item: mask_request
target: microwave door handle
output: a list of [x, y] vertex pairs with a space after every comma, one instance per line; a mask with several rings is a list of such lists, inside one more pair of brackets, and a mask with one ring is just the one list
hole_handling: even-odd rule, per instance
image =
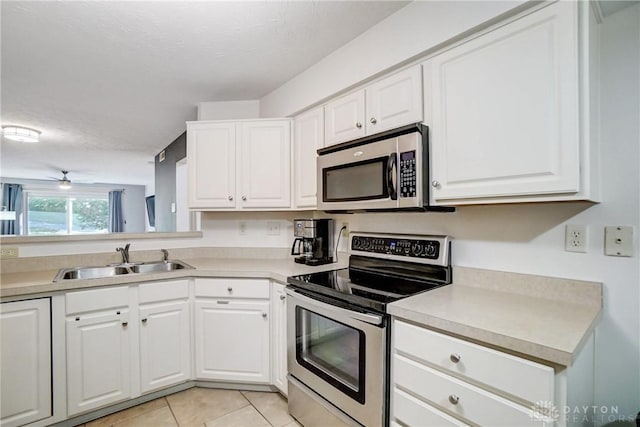
[[383, 323], [383, 319], [381, 315], [370, 314], [353, 311], [318, 301], [312, 298], [303, 295], [288, 288], [285, 291], [287, 295], [302, 302], [308, 306], [312, 306], [320, 310], [322, 310], [343, 315], [352, 319], [375, 325], [380, 325]]
[[387, 187], [390, 200], [397, 200], [397, 153], [393, 153], [389, 155], [387, 163]]

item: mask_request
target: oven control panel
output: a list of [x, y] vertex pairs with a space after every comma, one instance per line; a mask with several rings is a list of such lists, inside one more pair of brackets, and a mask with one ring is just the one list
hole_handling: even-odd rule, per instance
[[384, 235], [362, 234], [355, 234], [351, 236], [351, 253], [367, 256], [390, 258], [394, 258], [407, 261], [415, 261], [422, 260], [426, 263], [448, 265], [448, 256], [449, 238], [445, 236], [400, 236]]

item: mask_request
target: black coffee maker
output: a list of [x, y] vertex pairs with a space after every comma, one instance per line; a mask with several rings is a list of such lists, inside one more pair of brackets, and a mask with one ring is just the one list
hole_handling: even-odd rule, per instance
[[294, 219], [294, 240], [291, 251], [291, 255], [300, 255], [293, 260], [298, 263], [315, 266], [334, 262], [333, 259], [333, 246], [334, 224], [332, 219]]

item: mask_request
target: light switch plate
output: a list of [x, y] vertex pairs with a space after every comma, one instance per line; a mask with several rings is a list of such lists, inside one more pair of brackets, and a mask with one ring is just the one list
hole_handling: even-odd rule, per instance
[[633, 256], [633, 227], [627, 226], [605, 226], [605, 255], [613, 256], [628, 257]]

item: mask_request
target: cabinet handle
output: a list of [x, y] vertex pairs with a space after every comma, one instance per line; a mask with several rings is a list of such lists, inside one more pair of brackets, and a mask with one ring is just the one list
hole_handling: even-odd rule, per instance
[[451, 404], [456, 405], [457, 405], [459, 401], [459, 397], [455, 395], [451, 394], [453, 395], [449, 395], [448, 399]]
[[359, 122], [357, 122], [355, 126], [359, 129], [362, 128], [362, 124]]
[[128, 322], [124, 321], [126, 322], [122, 322], [122, 326], [124, 327], [127, 327], [128, 326]]
[[76, 321], [80, 321], [80, 317], [76, 317], [75, 320]]
[[233, 196], [228, 196], [228, 200], [231, 201], [233, 201]]
[[454, 353], [450, 355], [450, 359], [453, 363], [457, 363], [460, 362], [461, 358], [460, 354]]
[[377, 121], [373, 116], [370, 120], [370, 124], [371, 123], [375, 125], [377, 122]]
[[265, 312], [263, 312], [262, 315], [263, 318], [267, 318], [267, 313]]
[[437, 189], [440, 188], [441, 185], [440, 185], [439, 181], [435, 180], [433, 180], [431, 184], [432, 186], [433, 187]]
[[227, 289], [227, 291], [231, 293], [233, 290], [233, 289], [230, 285]]
[[142, 323], [145, 323], [146, 324], [148, 319], [147, 318], [143, 318], [142, 320], [141, 318]]
[[246, 201], [247, 199], [247, 197], [243, 195], [242, 198], [243, 201]]
[[280, 300], [284, 301], [286, 299], [285, 295], [281, 295], [279, 296]]

